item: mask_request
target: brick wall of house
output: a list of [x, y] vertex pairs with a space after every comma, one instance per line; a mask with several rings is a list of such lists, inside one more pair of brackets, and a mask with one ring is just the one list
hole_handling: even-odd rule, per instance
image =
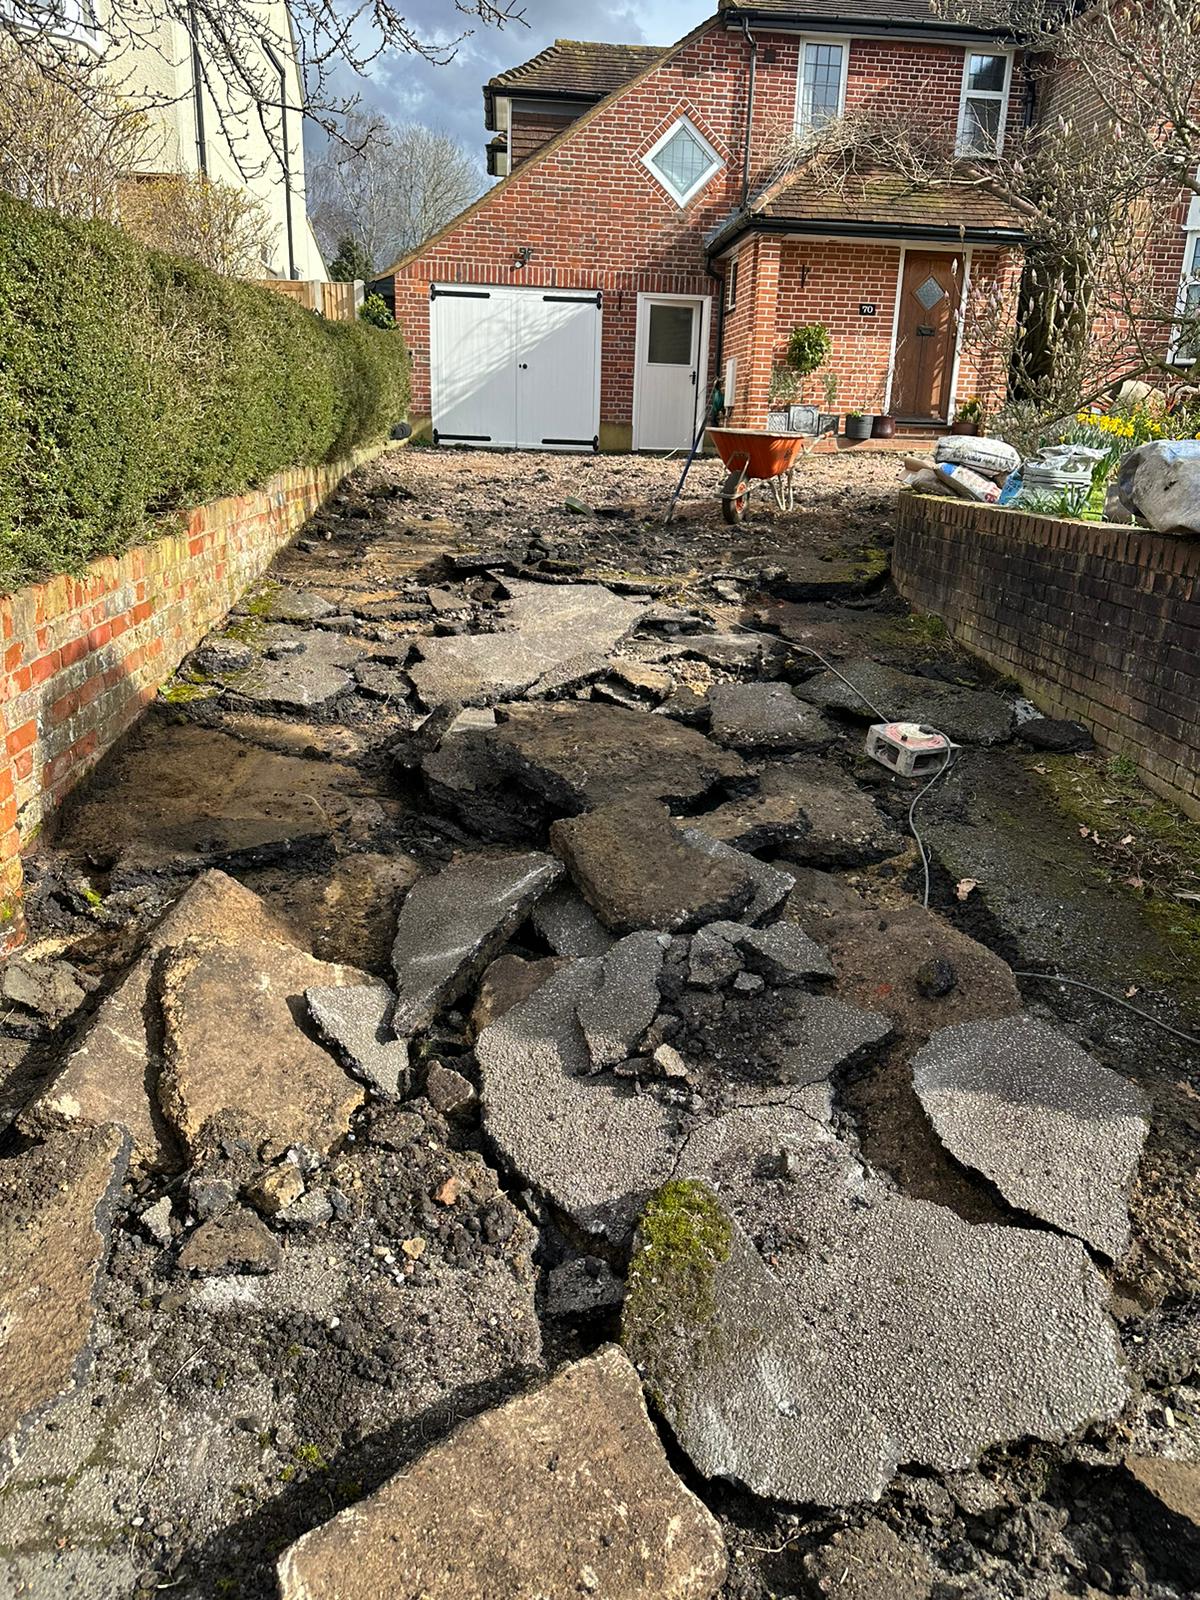
[[1065, 521], [931, 497], [901, 495], [892, 571], [901, 593], [921, 611], [940, 616], [956, 639], [1001, 671], [1015, 678], [1044, 712], [1085, 722], [1103, 749], [1135, 759], [1146, 783], [1196, 819], [1200, 814], [1200, 542], [1114, 526]]
[[267, 566], [274, 555], [330, 495], [348, 470], [379, 452], [372, 449], [341, 463], [280, 473], [264, 489], [216, 501], [191, 513], [186, 528], [117, 556], [93, 561], [81, 577], [60, 576], [0, 598], [0, 953], [20, 940], [21, 850], [29, 847], [62, 800], [124, 733], [185, 656]]
[[[601, 423], [627, 425], [632, 414], [634, 322], [638, 292], [715, 296], [720, 290], [708, 273], [703, 238], [740, 204], [749, 57], [744, 38], [713, 25], [698, 33], [614, 101], [581, 120], [552, 148], [519, 168], [505, 183], [396, 273], [396, 314], [413, 351], [413, 412], [429, 413], [429, 285], [435, 281], [604, 290]], [[951, 139], [956, 131], [963, 50], [917, 43], [859, 41], [851, 48], [847, 103], [874, 98], [893, 107], [899, 81], [909, 82], [912, 108], [936, 105]], [[751, 168], [752, 189], [761, 185], [775, 168], [781, 141], [793, 131], [799, 43], [789, 35], [760, 33]], [[725, 167], [692, 204], [682, 211], [640, 160], [682, 113], [688, 115], [723, 157]], [[847, 284], [828, 278], [832, 299], [814, 305], [809, 319], [842, 316]], [[725, 355], [737, 355], [741, 334], [736, 313], [727, 335]], [[832, 247], [848, 266], [856, 266], [863, 254], [857, 245]], [[517, 266], [517, 252], [524, 247], [534, 252], [527, 265]], [[1017, 116], [1022, 94], [1013, 92], [1009, 117]], [[882, 313], [878, 321], [890, 342], [891, 321]], [[738, 304], [750, 303], [742, 286]]]

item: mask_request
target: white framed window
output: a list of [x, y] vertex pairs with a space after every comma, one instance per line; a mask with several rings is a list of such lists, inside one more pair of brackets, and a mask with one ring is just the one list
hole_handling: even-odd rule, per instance
[[795, 126], [800, 135], [814, 134], [844, 113], [850, 44], [849, 38], [800, 38]]
[[0, 14], [6, 17], [14, 28], [63, 40], [82, 43], [94, 50], [99, 49], [100, 33], [92, 0], [12, 0], [0, 4]]
[[977, 52], [968, 50], [965, 54], [956, 152], [961, 156], [994, 157], [1001, 153], [1011, 83], [1012, 55], [1000, 52]]
[[1185, 233], [1184, 259], [1176, 311], [1177, 317], [1189, 319], [1190, 326], [1176, 324], [1173, 332], [1169, 358], [1172, 363], [1189, 366], [1200, 359], [1200, 340], [1197, 336], [1200, 316], [1200, 204], [1194, 198]]
[[642, 158], [655, 178], [681, 207], [685, 206], [700, 192], [723, 165], [721, 158], [711, 144], [687, 116], [683, 114]]

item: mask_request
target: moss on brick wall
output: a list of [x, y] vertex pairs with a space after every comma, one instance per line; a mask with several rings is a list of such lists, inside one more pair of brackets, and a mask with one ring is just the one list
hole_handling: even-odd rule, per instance
[[260, 483], [284, 467], [318, 465], [385, 436], [407, 411], [410, 362], [400, 333], [326, 321], [268, 290], [224, 279], [198, 266], [146, 249], [107, 224], [73, 222], [0, 196], [0, 591], [58, 572], [78, 572], [97, 555], [114, 554], [147, 535], [163, 517]]

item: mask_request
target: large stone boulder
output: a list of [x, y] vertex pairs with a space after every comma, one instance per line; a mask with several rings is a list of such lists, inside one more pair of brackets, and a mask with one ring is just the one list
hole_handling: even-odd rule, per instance
[[1122, 505], [1158, 532], [1200, 534], [1200, 440], [1155, 440], [1143, 444], [1128, 453], [1121, 463], [1116, 482], [1116, 494]]
[[561, 1370], [550, 1383], [470, 1422], [361, 1502], [305, 1536], [285, 1552], [279, 1563], [280, 1600], [374, 1600], [402, 1589], [425, 1600], [484, 1600], [591, 1595], [608, 1600], [708, 1600], [721, 1588], [727, 1568], [724, 1544], [717, 1521], [672, 1472], [645, 1409], [636, 1373], [620, 1351], [610, 1348]]

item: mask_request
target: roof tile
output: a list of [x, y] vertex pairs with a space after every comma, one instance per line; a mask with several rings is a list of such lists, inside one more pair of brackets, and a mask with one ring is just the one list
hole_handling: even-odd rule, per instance
[[559, 39], [532, 59], [490, 79], [487, 89], [504, 93], [549, 93], [601, 99], [624, 85], [666, 53], [663, 47], [604, 43]]

